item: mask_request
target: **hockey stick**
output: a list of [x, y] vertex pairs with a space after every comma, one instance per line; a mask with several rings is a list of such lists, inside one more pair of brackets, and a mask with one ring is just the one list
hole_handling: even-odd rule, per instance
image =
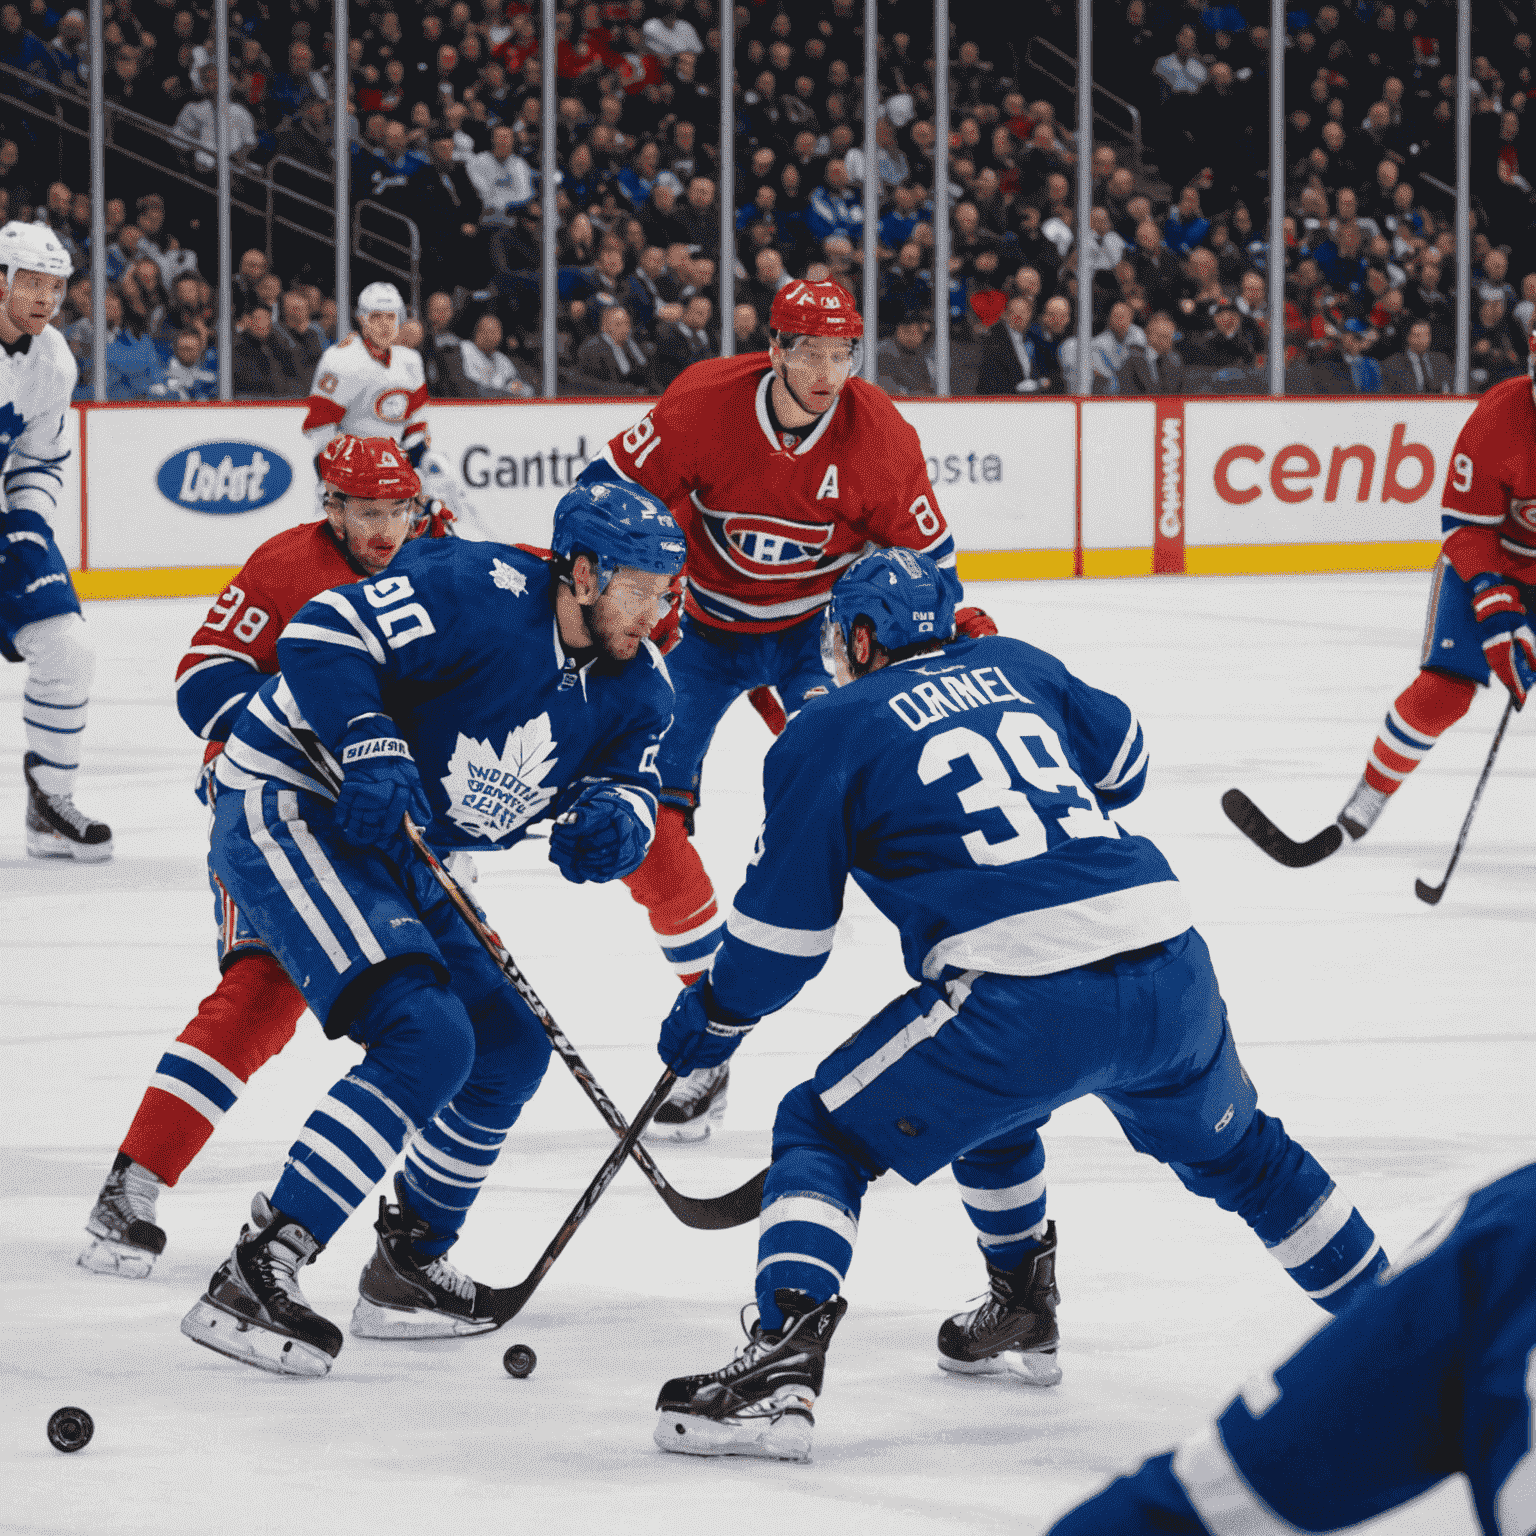
[[1305, 842], [1295, 842], [1270, 820], [1243, 791], [1232, 787], [1223, 796], [1221, 802], [1225, 814], [1244, 835], [1270, 857], [1288, 868], [1305, 868], [1317, 863], [1335, 853], [1345, 840], [1344, 830], [1337, 822], [1329, 825]]
[[1419, 899], [1432, 906], [1439, 903], [1459, 859], [1482, 794], [1489, 778], [1504, 734], [1516, 706], [1514, 696], [1511, 695], [1491, 744], [1486, 761], [1472, 797], [1442, 880], [1438, 886], [1431, 886], [1421, 879], [1415, 881], [1415, 893]]
[[558, 1257], [614, 1178], [627, 1157], [638, 1149], [638, 1139], [676, 1080], [676, 1074], [667, 1068], [651, 1094], [546, 1248], [531, 1272], [519, 1285], [492, 1289], [490, 1304], [496, 1328], [502, 1326], [520, 1312]]
[[629, 1153], [673, 1214], [688, 1227], [704, 1230], [725, 1230], [753, 1221], [760, 1212], [766, 1168], [735, 1190], [719, 1196], [699, 1199], [685, 1196], [673, 1188], [644, 1147], [628, 1135], [630, 1128], [560, 1029], [496, 933], [483, 922], [470, 901], [428, 847], [409, 817], [403, 819], [404, 831], [445, 893], [481, 944], [542, 1025], [555, 1050], [617, 1137], [629, 1139]]

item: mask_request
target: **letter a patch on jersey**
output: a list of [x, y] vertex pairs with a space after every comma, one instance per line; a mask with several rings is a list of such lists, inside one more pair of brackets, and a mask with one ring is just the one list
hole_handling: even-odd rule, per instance
[[816, 496], [817, 500], [826, 498], [839, 499], [838, 474], [837, 464], [833, 463], [828, 466]]

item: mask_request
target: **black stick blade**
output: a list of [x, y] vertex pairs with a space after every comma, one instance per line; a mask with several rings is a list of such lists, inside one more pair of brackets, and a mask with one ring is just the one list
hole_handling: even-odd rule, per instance
[[1305, 868], [1320, 862], [1337, 851], [1344, 841], [1345, 831], [1336, 823], [1330, 824], [1305, 842], [1297, 842], [1282, 831], [1240, 790], [1232, 788], [1223, 795], [1221, 802], [1225, 814], [1244, 835], [1272, 859], [1288, 868]]
[[681, 1194], [669, 1186], [658, 1191], [670, 1210], [688, 1227], [701, 1230], [727, 1230], [754, 1221], [760, 1213], [765, 1182], [769, 1170], [765, 1167], [738, 1189], [714, 1198], [692, 1198]]
[[1444, 893], [1446, 887], [1443, 883], [1439, 886], [1432, 886], [1420, 879], [1415, 880], [1415, 894], [1422, 901], [1432, 906], [1438, 904]]

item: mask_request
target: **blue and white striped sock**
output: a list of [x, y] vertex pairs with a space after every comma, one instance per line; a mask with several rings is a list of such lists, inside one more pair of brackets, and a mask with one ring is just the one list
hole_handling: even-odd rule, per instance
[[376, 1186], [415, 1128], [407, 1116], [387, 1095], [360, 1075], [367, 1063], [337, 1083], [309, 1116], [298, 1139], [290, 1149], [288, 1161], [271, 1199], [272, 1206], [301, 1223], [320, 1241], [326, 1244]]
[[782, 1326], [783, 1318], [773, 1298], [777, 1289], [793, 1289], [807, 1294], [818, 1304], [838, 1294], [850, 1264], [858, 1228], [856, 1215], [821, 1192], [813, 1190], [787, 1190], [774, 1196], [761, 1212], [755, 1288], [763, 1327], [771, 1329]]
[[23, 719], [27, 750], [41, 760], [33, 765], [32, 774], [40, 790], [49, 796], [73, 793], [79, 767], [79, 739], [87, 722], [88, 698], [66, 697], [56, 700], [44, 700], [29, 687], [23, 695]]
[[433, 1258], [453, 1245], [469, 1209], [494, 1165], [509, 1130], [485, 1127], [467, 1119], [451, 1101], [411, 1142], [400, 1177], [413, 1208], [431, 1224], [432, 1236], [413, 1245], [419, 1254]]
[[1016, 1268], [1046, 1233], [1045, 1151], [1038, 1135], [1032, 1135], [1027, 1143], [1005, 1148], [974, 1149], [951, 1165], [969, 1217], [978, 1232], [978, 1245], [990, 1265], [1007, 1272]]

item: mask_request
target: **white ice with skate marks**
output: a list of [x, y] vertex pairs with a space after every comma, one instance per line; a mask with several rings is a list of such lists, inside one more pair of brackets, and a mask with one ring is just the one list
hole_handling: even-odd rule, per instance
[[[306, 1525], [340, 1536], [407, 1528], [660, 1536], [727, 1525], [734, 1536], [1035, 1533], [1104, 1480], [1188, 1433], [1321, 1320], [1243, 1227], [1132, 1150], [1095, 1101], [1060, 1112], [1046, 1131], [1051, 1214], [1059, 1226], [1063, 1382], [1050, 1390], [944, 1375], [933, 1363], [937, 1325], [985, 1287], [981, 1264], [953, 1182], [942, 1173], [915, 1191], [888, 1175], [870, 1190], [807, 1466], [663, 1456], [652, 1447], [655, 1392], [669, 1376], [721, 1367], [742, 1342], [735, 1315], [750, 1293], [756, 1231], [691, 1232], [672, 1220], [635, 1169], [623, 1171], [519, 1319], [487, 1338], [403, 1343], [349, 1339], [325, 1382], [284, 1381], [198, 1350], [177, 1331], [311, 1107], [360, 1053], [304, 1019], [289, 1050], [262, 1071], [160, 1211], [170, 1242], [149, 1281], [106, 1279], [74, 1267], [88, 1209], [162, 1050], [215, 982], [203, 848], [205, 814], [187, 791], [200, 750], [171, 705], [172, 668], [206, 605], [200, 600], [87, 605], [101, 659], [78, 798], [115, 828], [117, 858], [94, 868], [26, 861], [22, 845], [20, 667], [0, 670], [0, 901], [4, 1278], [3, 1528], [31, 1533], [255, 1533]], [[970, 599], [1136, 707], [1153, 755], [1148, 795], [1122, 820], [1156, 837], [1189, 890], [1262, 1103], [1322, 1158], [1397, 1254], [1462, 1190], [1536, 1152], [1529, 940], [1536, 920], [1536, 715], [1516, 716], [1445, 901], [1433, 910], [1413, 898], [1414, 877], [1440, 878], [1503, 702], [1484, 693], [1359, 846], [1301, 873], [1271, 864], [1225, 821], [1218, 797], [1236, 783], [1298, 838], [1328, 823], [1353, 785], [1388, 704], [1413, 675], [1427, 578], [1408, 575], [972, 585]], [[660, 1074], [653, 1040], [675, 988], [623, 886], [569, 886], [537, 843], [481, 862], [476, 896], [609, 1093], [630, 1112]], [[766, 1160], [773, 1106], [818, 1057], [906, 985], [891, 930], [852, 887], [836, 951], [794, 1008], [762, 1025], [736, 1058], [726, 1122], [701, 1149], [658, 1147], [657, 1160], [685, 1193], [734, 1188]], [[452, 1260], [490, 1284], [522, 1280], [613, 1142], [558, 1061], [512, 1136]], [[706, 771], [699, 846], [726, 899], [753, 849], [766, 731], [744, 704], [722, 723]], [[368, 1201], [301, 1281], [312, 1304], [344, 1325], [374, 1241]], [[1399, 1536], [1468, 1536], [1476, 1527], [1455, 1482], [1367, 1530]], [[63, 1457], [44, 1438], [47, 1415], [68, 1403], [92, 1412], [97, 1435], [84, 1452]], [[512, 1341], [538, 1350], [533, 1377], [510, 1380], [499, 1360]]]

